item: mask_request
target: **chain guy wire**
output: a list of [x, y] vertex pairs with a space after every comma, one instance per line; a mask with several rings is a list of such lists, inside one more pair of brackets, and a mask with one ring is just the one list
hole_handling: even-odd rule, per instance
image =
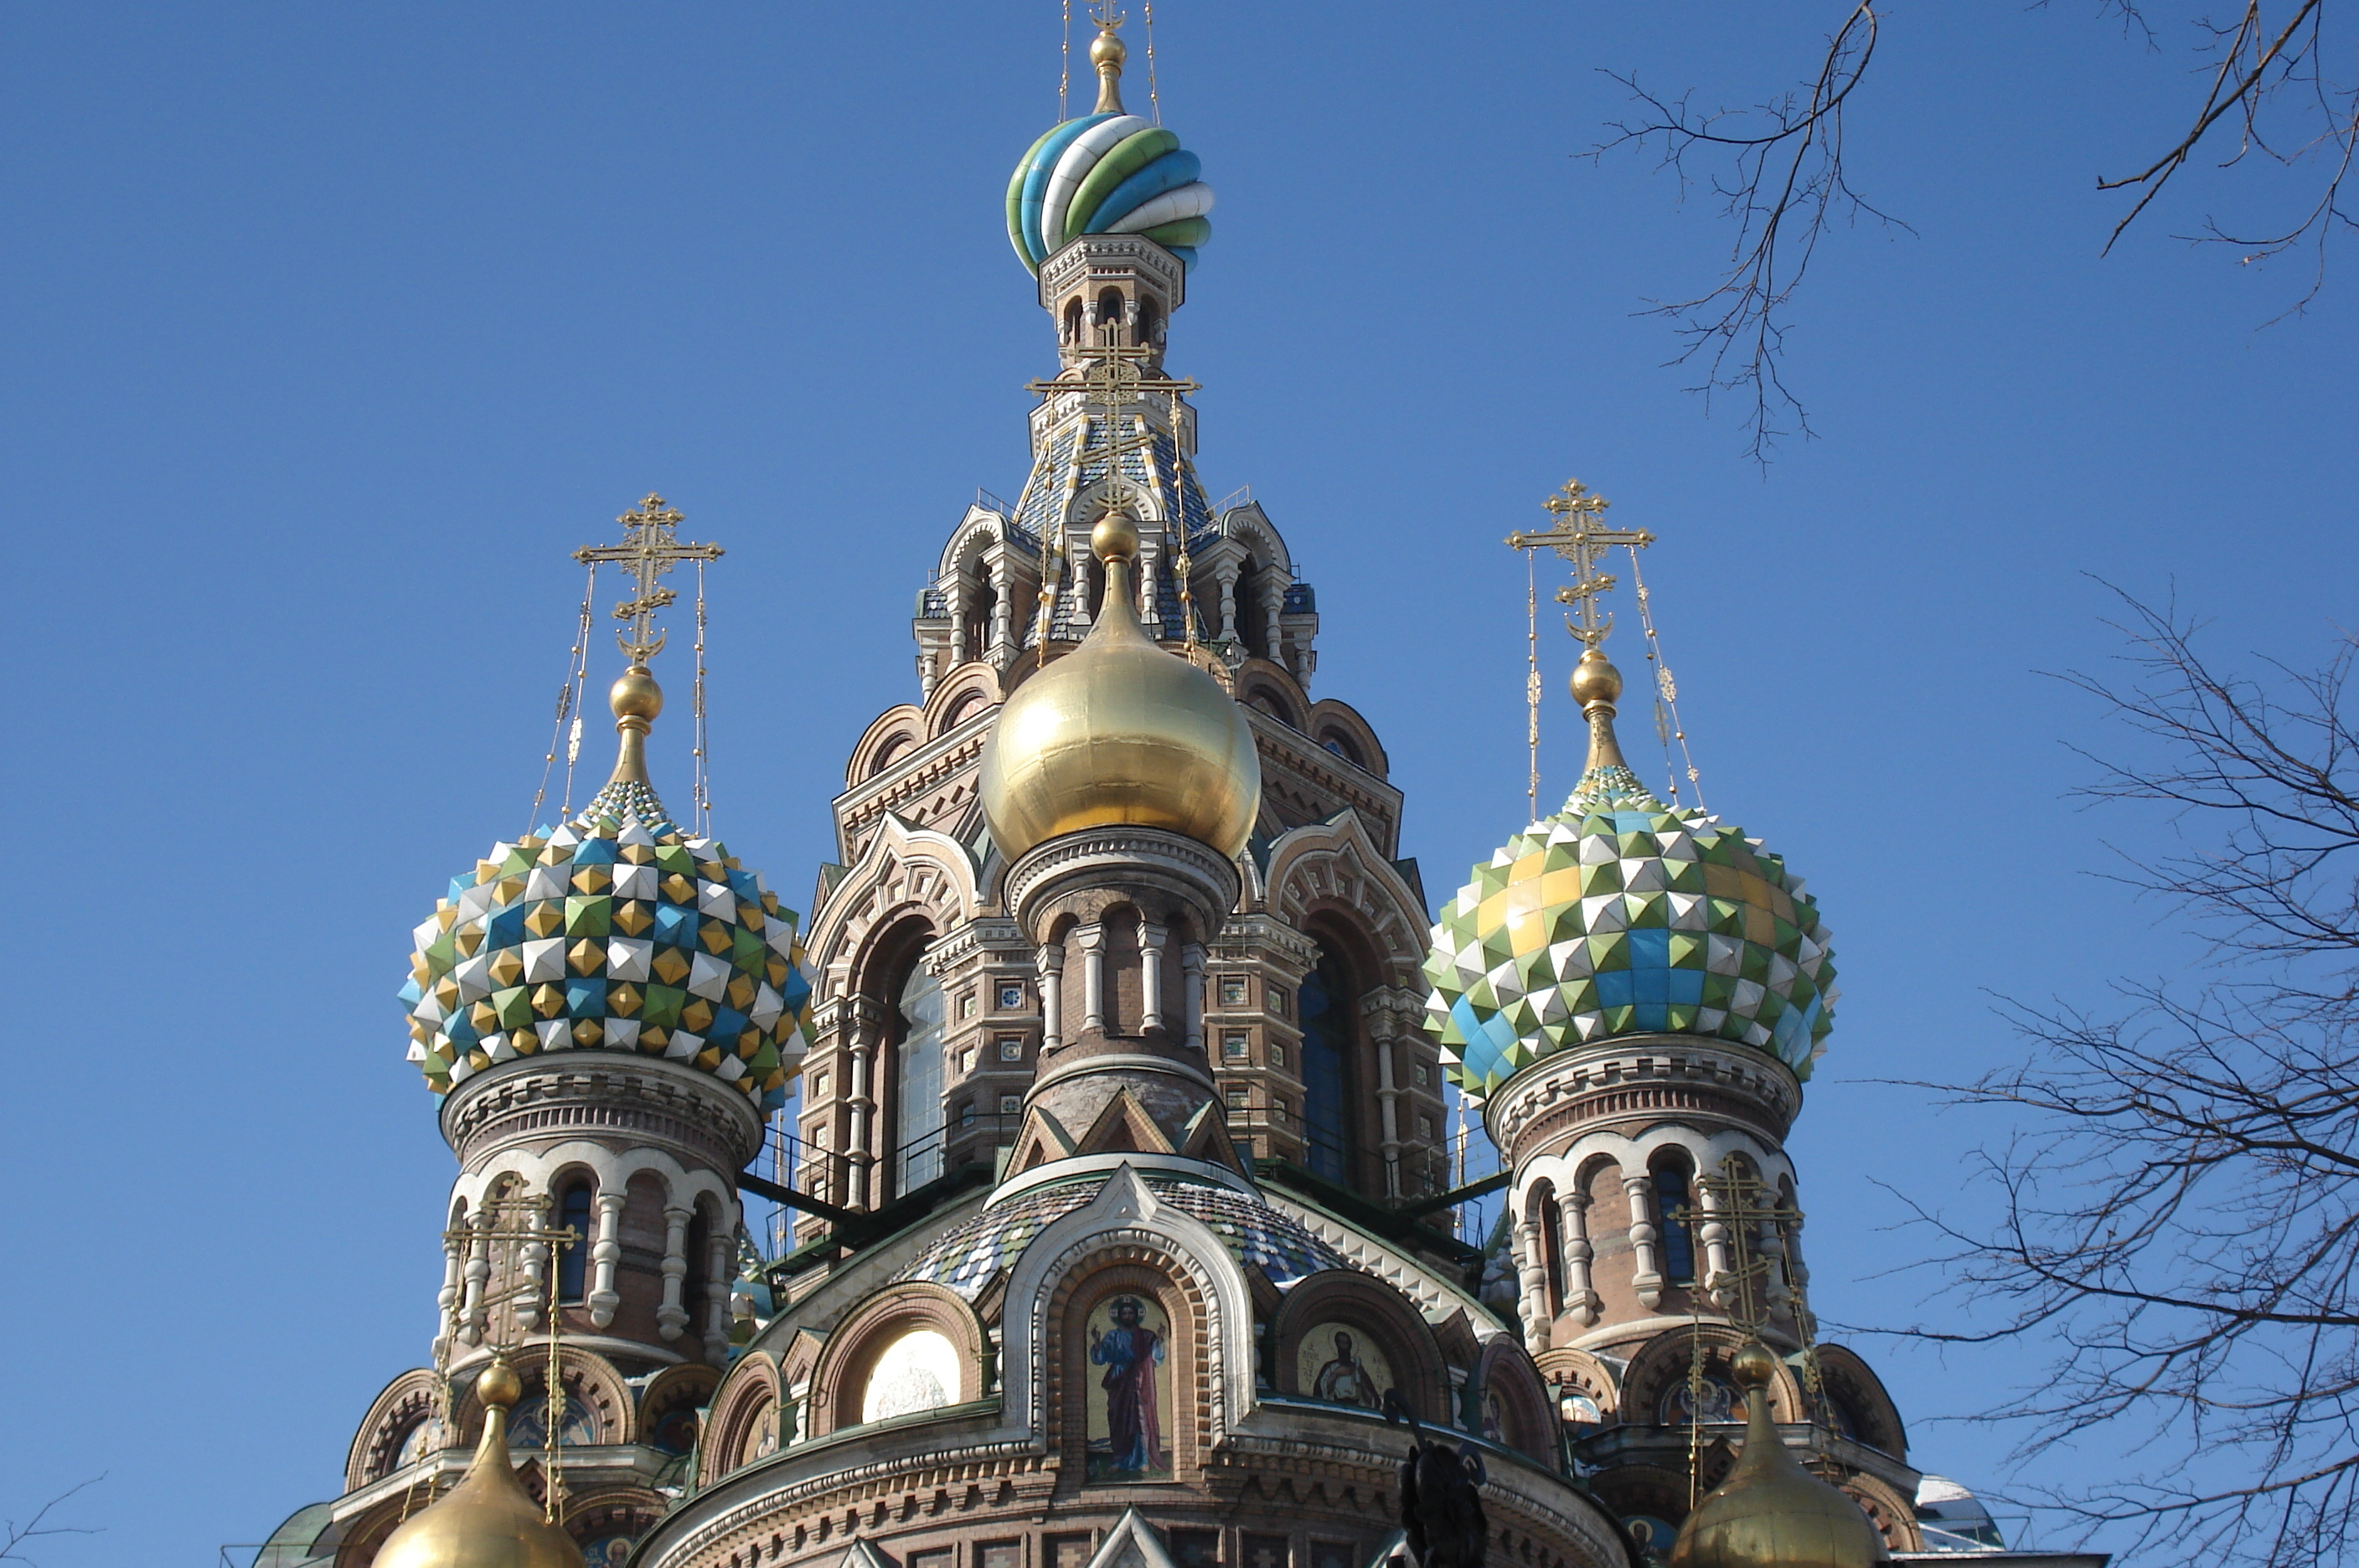
[[1527, 821], [1538, 822], [1537, 800], [1541, 774], [1539, 763], [1540, 718], [1543, 687], [1537, 650], [1536, 589], [1536, 570], [1533, 551], [1524, 550], [1527, 570], [1527, 681], [1528, 763], [1527, 784]]
[[1161, 123], [1156, 68], [1153, 9], [1150, 0], [1144, 5], [1144, 18], [1147, 59], [1151, 112], [1154, 125], [1160, 126]]
[[706, 698], [706, 561], [698, 560], [695, 615], [694, 670], [692, 691], [693, 746], [692, 798], [700, 833], [709, 837], [712, 832], [708, 764], [709, 748]]
[[1682, 768], [1694, 805], [1699, 810], [1705, 809], [1700, 778], [1677, 706], [1677, 685], [1661, 653], [1648, 591], [1640, 573], [1636, 547], [1629, 547], [1633, 584], [1652, 675], [1658, 741], [1663, 745], [1672, 805], [1679, 802], [1680, 782], [1669, 751], [1675, 741], [1680, 753], [1678, 767]]
[[569, 655], [567, 674], [556, 704], [552, 740], [544, 758], [544, 771], [528, 814], [527, 833], [538, 825], [560, 744], [567, 753], [562, 814], [570, 816], [574, 768], [582, 736], [581, 701], [592, 622], [596, 568], [591, 564], [572, 648]]

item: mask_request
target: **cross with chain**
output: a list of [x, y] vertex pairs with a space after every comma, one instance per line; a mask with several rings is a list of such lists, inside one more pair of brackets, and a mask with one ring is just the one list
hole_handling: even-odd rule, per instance
[[[1104, 460], [1108, 467], [1103, 492], [1103, 516], [1126, 510], [1134, 494], [1122, 471], [1122, 459], [1128, 452], [1151, 450], [1156, 433], [1143, 422], [1136, 432], [1123, 430], [1125, 412], [1152, 392], [1171, 397], [1176, 450], [1179, 398], [1198, 388], [1199, 383], [1148, 374], [1146, 366], [1158, 352], [1149, 345], [1087, 344], [1077, 351], [1084, 365], [1079, 387], [1087, 403], [1095, 407], [1107, 435], [1106, 444], [1084, 452], [1082, 461]], [[1064, 552], [1061, 528], [1047, 541], [1036, 637], [1037, 645], [1046, 650], [1055, 596], [1060, 590]], [[1075, 382], [1062, 378], [1027, 383], [1027, 389], [1046, 399], [1076, 391]]]
[[1567, 630], [1588, 648], [1597, 648], [1613, 628], [1612, 615], [1599, 615], [1595, 599], [1616, 585], [1616, 578], [1596, 569], [1611, 547], [1621, 546], [1641, 549], [1652, 544], [1654, 536], [1643, 530], [1617, 530], [1603, 527], [1603, 517], [1610, 503], [1576, 479], [1571, 480], [1543, 504], [1556, 519], [1549, 530], [1537, 533], [1515, 532], [1505, 542], [1523, 551], [1549, 547], [1574, 564], [1574, 585], [1556, 590], [1556, 602], [1575, 606], [1575, 615], [1567, 617]]
[[625, 530], [622, 544], [583, 547], [572, 558], [583, 563], [621, 562], [635, 589], [635, 596], [615, 605], [613, 618], [629, 623], [628, 630], [617, 632], [618, 645], [635, 666], [642, 666], [664, 647], [666, 634], [653, 626], [654, 615], [675, 601], [676, 594], [658, 582], [680, 561], [715, 561], [724, 552], [719, 545], [678, 542], [675, 532], [684, 515], [668, 506], [659, 495], [650, 494], [635, 508], [616, 518]]

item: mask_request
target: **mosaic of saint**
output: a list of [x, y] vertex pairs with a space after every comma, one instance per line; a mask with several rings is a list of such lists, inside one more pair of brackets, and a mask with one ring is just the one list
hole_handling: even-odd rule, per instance
[[1172, 1474], [1163, 1411], [1169, 1408], [1168, 1315], [1157, 1302], [1138, 1296], [1122, 1293], [1094, 1307], [1088, 1319], [1087, 1358], [1094, 1375], [1088, 1381], [1088, 1480], [1093, 1483], [1168, 1478]]
[[1383, 1393], [1397, 1386], [1393, 1371], [1384, 1355], [1362, 1334], [1343, 1324], [1322, 1323], [1305, 1334], [1298, 1351], [1298, 1388], [1307, 1398], [1374, 1410], [1381, 1409]]

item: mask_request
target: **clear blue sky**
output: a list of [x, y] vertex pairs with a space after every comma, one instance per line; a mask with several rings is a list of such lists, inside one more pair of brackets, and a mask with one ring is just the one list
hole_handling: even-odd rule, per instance
[[[449, 1160], [393, 1005], [410, 927], [492, 838], [525, 827], [580, 584], [567, 553], [652, 487], [731, 551], [715, 576], [712, 691], [717, 826], [804, 908], [846, 750], [874, 713], [912, 693], [911, 594], [977, 484], [1013, 495], [1025, 471], [1022, 381], [1052, 366], [1050, 330], [999, 230], [1006, 170], [1056, 111], [1057, 10], [1035, 4], [10, 6], [0, 18], [5, 384], [15, 681], [6, 816], [17, 836], [0, 1147], [12, 1410], [0, 1446], [0, 1515], [103, 1470], [47, 1565], [204, 1563], [337, 1487], [352, 1428], [383, 1382], [428, 1354]], [[2114, 648], [2092, 572], [2215, 616], [2217, 648], [2311, 660], [2353, 604], [2354, 272], [2305, 320], [2259, 331], [2300, 279], [2172, 243], [2238, 189], [2201, 170], [2108, 260], [2096, 255], [2115, 206], [2089, 189], [2177, 134], [2189, 60], [2141, 51], [2084, 5], [1899, 5], [1851, 125], [1857, 180], [1918, 234], [1838, 233], [1799, 308], [1792, 365], [1825, 437], [1756, 472], [1734, 421], [1688, 396], [1642, 300], [1699, 288], [1725, 233], [1639, 159], [1576, 160], [1622, 100], [1601, 66], [1727, 98], [1803, 73], [1835, 6], [1166, 3], [1157, 18], [1163, 106], [1222, 197], [1170, 362], [1203, 381], [1201, 472], [1214, 495], [1250, 483], [1321, 591], [1321, 691], [1356, 703], [1387, 740], [1429, 890], [1441, 897], [1523, 817], [1521, 571], [1498, 540], [1575, 474], [1660, 538], [1647, 565], [1712, 806], [1767, 837], [1811, 882], [1835, 933], [1846, 999], [1795, 1142], [1822, 1314], [1886, 1323], [1914, 1314], [1922, 1282], [1879, 1277], [1918, 1247], [1870, 1177], [1940, 1200], [1982, 1127], [1854, 1078], [1963, 1074], [2011, 1050], [1989, 994], [2100, 999], [2108, 975], [2167, 970], [2185, 950], [2104, 882], [2104, 836], [2151, 845], [2151, 825], [2082, 814], [2066, 798], [2097, 715], [2039, 670], [2096, 664]], [[1919, 1463], [1976, 1482], [1995, 1475], [1995, 1437], [1938, 1423], [2029, 1370], [2019, 1358], [1931, 1360], [1870, 1347], [1910, 1419]], [[1560, 796], [1578, 765], [1554, 639], [1547, 790]], [[658, 784], [685, 802], [685, 725], [658, 731]]]

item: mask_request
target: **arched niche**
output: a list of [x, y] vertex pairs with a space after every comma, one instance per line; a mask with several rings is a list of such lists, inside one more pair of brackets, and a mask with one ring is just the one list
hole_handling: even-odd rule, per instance
[[1329, 753], [1339, 756], [1362, 770], [1382, 779], [1388, 775], [1389, 760], [1372, 725], [1353, 707], [1334, 698], [1324, 698], [1310, 705], [1308, 733]]
[[[867, 1422], [878, 1406], [879, 1381], [884, 1377], [929, 1378], [940, 1385], [938, 1409], [981, 1399], [988, 1334], [970, 1306], [954, 1291], [928, 1282], [911, 1281], [887, 1287], [852, 1310], [831, 1334], [812, 1369], [807, 1406], [812, 1437]], [[911, 1390], [902, 1389], [877, 1419], [917, 1414], [923, 1407], [909, 1403]], [[934, 1348], [937, 1342], [949, 1352], [946, 1357]]]
[[972, 660], [957, 666], [945, 674], [927, 698], [923, 710], [925, 733], [937, 738], [972, 719], [985, 707], [998, 702], [1003, 695], [1001, 678], [990, 663]]
[[1196, 1391], [1207, 1355], [1208, 1310], [1194, 1280], [1149, 1249], [1132, 1246], [1113, 1247], [1103, 1258], [1084, 1263], [1065, 1276], [1050, 1305], [1047, 1399], [1050, 1441], [1085, 1487], [1198, 1476], [1212, 1440], [1210, 1411]]
[[[386, 1476], [425, 1456], [425, 1444], [436, 1441], [432, 1428], [440, 1400], [438, 1380], [430, 1368], [414, 1368], [394, 1377], [373, 1401], [357, 1430], [347, 1460], [345, 1492], [350, 1493]], [[457, 1442], [455, 1435], [441, 1434], [440, 1447]]]
[[652, 1379], [639, 1397], [636, 1425], [637, 1442], [676, 1456], [693, 1453], [701, 1432], [699, 1411], [711, 1402], [722, 1378], [720, 1373], [709, 1365], [685, 1364], [664, 1369]]
[[[1621, 1415], [1626, 1423], [1667, 1426], [1686, 1424], [1690, 1417], [1688, 1390], [1698, 1339], [1702, 1342], [1705, 1396], [1702, 1415], [1707, 1422], [1733, 1424], [1744, 1421], [1744, 1404], [1731, 1369], [1732, 1357], [1749, 1341], [1748, 1336], [1724, 1324], [1707, 1323], [1667, 1331], [1647, 1341], [1634, 1356], [1622, 1377]], [[1781, 1358], [1767, 1390], [1772, 1419], [1782, 1423], [1804, 1421], [1800, 1380]]]
[[1553, 1469], [1557, 1458], [1556, 1412], [1529, 1356], [1507, 1335], [1501, 1335], [1488, 1342], [1478, 1367], [1474, 1413], [1479, 1435], [1515, 1450]]
[[1908, 1456], [1906, 1430], [1896, 1405], [1868, 1364], [1848, 1347], [1838, 1345], [1820, 1345], [1815, 1350], [1821, 1379], [1839, 1432], [1905, 1463]]
[[[1558, 1419], [1575, 1439], [1588, 1434], [1582, 1428], [1595, 1431], [1619, 1421], [1620, 1382], [1608, 1364], [1590, 1353], [1567, 1346], [1546, 1350], [1534, 1358], [1535, 1366], [1557, 1410]], [[1598, 1419], [1593, 1423], [1580, 1419], [1593, 1407]], [[1568, 1408], [1571, 1400], [1587, 1400], [1589, 1406]]]
[[1414, 1414], [1430, 1425], [1449, 1425], [1450, 1380], [1440, 1349], [1425, 1320], [1404, 1297], [1371, 1276], [1353, 1269], [1331, 1269], [1309, 1276], [1289, 1289], [1271, 1327], [1274, 1385], [1283, 1393], [1377, 1409], [1382, 1388], [1374, 1399], [1335, 1400], [1332, 1390], [1320, 1392], [1318, 1379], [1339, 1356], [1332, 1334], [1343, 1331], [1355, 1337], [1353, 1351], [1365, 1360], [1373, 1350]]
[[701, 1484], [708, 1485], [777, 1450], [780, 1445], [778, 1420], [781, 1394], [777, 1366], [766, 1352], [755, 1351], [745, 1354], [729, 1372], [714, 1399], [700, 1454], [699, 1472]]
[[888, 709], [873, 721], [853, 749], [846, 765], [845, 784], [851, 789], [876, 776], [904, 748], [920, 742], [926, 734], [923, 712], [915, 705], [903, 703]]
[[[628, 1386], [613, 1364], [598, 1353], [560, 1343], [559, 1375], [566, 1403], [561, 1413], [566, 1425], [565, 1446], [625, 1444], [636, 1441], [635, 1402]], [[508, 1417], [511, 1436], [516, 1447], [538, 1447], [542, 1440], [538, 1423], [549, 1409], [546, 1387], [549, 1361], [546, 1345], [526, 1346], [513, 1354], [510, 1365], [523, 1384], [524, 1394]], [[472, 1443], [481, 1432], [484, 1410], [473, 1383], [458, 1404], [468, 1442]]]

